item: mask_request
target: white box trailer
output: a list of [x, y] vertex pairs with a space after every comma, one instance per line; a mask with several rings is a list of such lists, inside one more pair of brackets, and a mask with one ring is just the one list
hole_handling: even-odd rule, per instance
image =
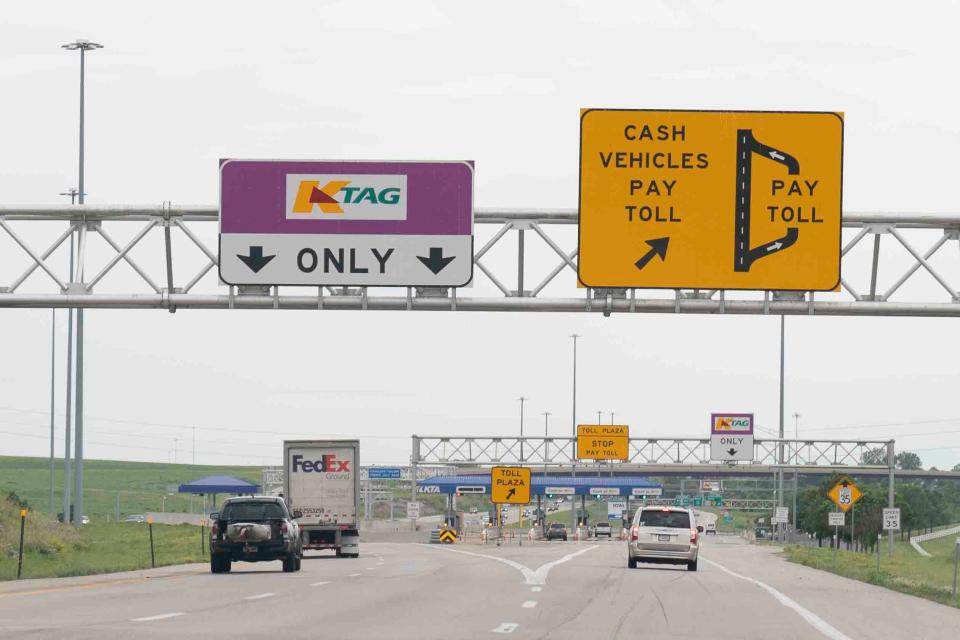
[[333, 549], [338, 557], [359, 557], [358, 509], [360, 493], [359, 440], [297, 440], [284, 442], [284, 497], [290, 510], [302, 512], [303, 516], [297, 520], [300, 526], [303, 550]]

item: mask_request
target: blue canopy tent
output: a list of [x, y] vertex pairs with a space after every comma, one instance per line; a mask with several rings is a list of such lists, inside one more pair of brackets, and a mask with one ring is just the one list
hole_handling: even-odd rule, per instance
[[213, 509], [216, 509], [216, 495], [221, 493], [233, 495], [254, 495], [259, 493], [260, 485], [230, 476], [222, 475], [213, 475], [179, 485], [179, 492], [212, 496]]

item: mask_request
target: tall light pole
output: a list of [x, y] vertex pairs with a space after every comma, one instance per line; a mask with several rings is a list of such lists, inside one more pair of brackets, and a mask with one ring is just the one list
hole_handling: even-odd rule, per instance
[[50, 397], [50, 431], [49, 464], [49, 498], [48, 507], [49, 515], [53, 516], [55, 512], [54, 504], [55, 446], [55, 368], [56, 346], [56, 318], [55, 309], [51, 309], [51, 354]]
[[614, 418], [615, 414], [614, 412], [610, 412], [610, 424], [613, 425], [614, 423]]
[[549, 454], [548, 429], [549, 425], [548, 423], [551, 412], [547, 411], [541, 413], [544, 417], [544, 477], [546, 480], [547, 468], [547, 462], [549, 459]]
[[[83, 505], [83, 338], [84, 314], [82, 306], [77, 312], [76, 345], [76, 396], [75, 409], [76, 413], [75, 428], [75, 468], [74, 501], [75, 505], [73, 523], [78, 527], [82, 525]], [[68, 51], [80, 51], [79, 149], [78, 174], [78, 204], [84, 205], [84, 178], [85, 107], [84, 100], [85, 78], [85, 52], [102, 48], [103, 45], [84, 39], [79, 39], [61, 46]], [[77, 266], [77, 282], [83, 281], [84, 242], [84, 231], [80, 230], [80, 261]]]
[[[70, 518], [71, 492], [72, 477], [71, 454], [72, 408], [72, 400], [74, 325], [73, 307], [69, 307], [68, 312], [66, 377], [65, 422], [64, 467], [63, 516], [63, 522], [68, 522]], [[74, 238], [71, 232], [69, 266], [70, 280], [73, 280], [74, 256]], [[72, 187], [58, 195], [69, 196], [73, 206], [80, 191], [76, 188]], [[53, 379], [50, 385], [53, 386]]]
[[[576, 459], [577, 416], [576, 408], [577, 356], [577, 341], [581, 336], [575, 333], [570, 336], [573, 340], [573, 374], [572, 397], [572, 438], [571, 467], [572, 477], [575, 477], [576, 471], [575, 463]], [[571, 505], [571, 530], [576, 529], [576, 524], [577, 520], [576, 513], [576, 496], [574, 494]]]
[[799, 455], [799, 450], [798, 437], [800, 413], [794, 413], [793, 416], [795, 420], [794, 466], [793, 483], [793, 528], [796, 533], [798, 517], [797, 511], [798, 505], [798, 475]]
[[[780, 367], [779, 390], [779, 437], [781, 441], [779, 445], [778, 499], [778, 506], [783, 506], [784, 472], [783, 468], [784, 460], [784, 446], [782, 441], [785, 437], [784, 426], [784, 362], [785, 350], [784, 346], [785, 340], [785, 315], [780, 315]], [[778, 522], [777, 528], [782, 528]]]
[[602, 412], [600, 411], [597, 412], [598, 418], [597, 423], [598, 425], [602, 424], [601, 416]]
[[524, 417], [524, 404], [527, 398], [522, 396], [519, 398], [520, 406], [520, 462], [522, 463], [524, 460], [523, 433]]

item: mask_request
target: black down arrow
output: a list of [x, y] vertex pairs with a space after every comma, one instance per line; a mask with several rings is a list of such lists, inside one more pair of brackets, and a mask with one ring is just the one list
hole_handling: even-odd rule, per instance
[[249, 255], [245, 256], [241, 254], [237, 254], [238, 258], [256, 274], [273, 259], [276, 257], [275, 255], [263, 256], [263, 246], [249, 246]]
[[443, 247], [431, 247], [429, 251], [429, 257], [416, 256], [430, 271], [436, 275], [441, 271], [452, 261], [457, 257], [451, 256], [443, 257]]
[[737, 453], [737, 450], [733, 448], [729, 448], [727, 452], [731, 457]]

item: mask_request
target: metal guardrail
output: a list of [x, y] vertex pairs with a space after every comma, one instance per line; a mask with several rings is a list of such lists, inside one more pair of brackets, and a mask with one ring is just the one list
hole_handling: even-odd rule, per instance
[[[0, 256], [0, 307], [164, 308], [172, 312], [181, 309], [428, 310], [526, 312], [663, 313], [960, 316], [960, 273], [953, 262], [942, 262], [947, 246], [960, 246], [960, 214], [886, 213], [845, 212], [842, 291], [828, 293], [576, 288], [577, 249], [576, 238], [577, 210], [571, 209], [540, 210], [493, 208], [476, 210], [475, 287], [460, 289], [305, 287], [239, 288], [220, 284], [216, 276], [217, 254], [211, 247], [216, 237], [218, 214], [216, 206], [178, 206], [167, 203], [160, 205], [0, 206]], [[64, 266], [71, 242], [77, 246], [73, 271]], [[133, 271], [135, 286], [116, 274], [121, 264]], [[929, 286], [918, 289], [903, 285], [922, 276]], [[516, 237], [518, 251], [501, 251], [509, 237]], [[872, 238], [872, 252], [865, 249], [867, 238]], [[539, 251], [541, 257], [532, 262], [529, 256]], [[539, 246], [524, 241], [532, 235]]]

